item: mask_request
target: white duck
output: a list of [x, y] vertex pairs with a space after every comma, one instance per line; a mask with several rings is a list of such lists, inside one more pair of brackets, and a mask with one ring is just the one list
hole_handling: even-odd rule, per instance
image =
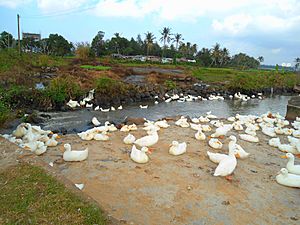
[[49, 147], [53, 147], [57, 146], [58, 142], [56, 139], [58, 139], [61, 137], [57, 134], [53, 134], [51, 138], [45, 142], [45, 145]]
[[295, 158], [293, 154], [292, 153], [288, 153], [284, 156], [281, 156], [281, 158], [286, 158], [288, 159], [288, 163], [287, 163], [286, 167], [289, 173], [296, 174], [296, 175], [300, 175], [300, 165], [296, 165], [294, 164]]
[[105, 130], [104, 132], [95, 134], [94, 136], [94, 140], [101, 141], [108, 141], [109, 140], [109, 136], [107, 132]]
[[154, 124], [159, 127], [162, 128], [168, 128], [170, 126], [167, 122], [166, 120], [162, 120], [160, 121], [156, 121]]
[[202, 140], [201, 141], [206, 139], [206, 136], [201, 130], [200, 128], [195, 134], [195, 138], [198, 140]]
[[268, 142], [269, 145], [273, 147], [277, 147], [281, 144], [280, 139], [281, 138], [271, 138]]
[[241, 134], [239, 135], [241, 139], [249, 142], [254, 142], [255, 143], [259, 142], [259, 141], [258, 137], [253, 136], [251, 135], [245, 134]]
[[100, 131], [97, 130], [95, 129], [91, 129], [84, 132], [83, 132], [76, 134], [83, 140], [89, 141], [93, 139], [96, 133]]
[[221, 160], [216, 169], [215, 168], [214, 176], [228, 176], [233, 173], [233, 172], [235, 169], [237, 164], [237, 160], [236, 160], [234, 147], [235, 143], [234, 141], [230, 141], [229, 144], [229, 151], [228, 156]]
[[208, 143], [210, 147], [214, 148], [215, 149], [221, 149], [223, 145], [219, 140], [215, 138], [211, 138]]
[[300, 139], [290, 136], [287, 136], [287, 138], [291, 145], [295, 146], [295, 148], [300, 141]]
[[143, 105], [145, 106], [142, 105], [138, 106], [142, 109], [147, 109], [148, 107], [148, 105]]
[[159, 139], [159, 137], [156, 129], [152, 129], [152, 130], [146, 132], [149, 134], [141, 138], [136, 140], [134, 143], [135, 144], [136, 144], [142, 147], [149, 147], [157, 143]]
[[65, 153], [64, 151], [63, 156], [64, 161], [69, 161], [67, 162], [76, 161], [82, 161], [87, 159], [88, 155], [88, 148], [87, 148], [84, 150], [73, 150], [71, 149], [71, 145], [67, 143], [68, 144], [64, 144]]
[[207, 154], [209, 158], [212, 162], [217, 164], [221, 162], [221, 160], [225, 159], [228, 155], [219, 153], [213, 153], [209, 151], [207, 151]]
[[79, 105], [78, 101], [74, 101], [70, 99], [68, 103], [66, 104], [71, 108], [73, 108], [80, 107], [80, 103]]
[[133, 144], [135, 142], [136, 138], [134, 137], [135, 136], [129, 133], [123, 140], [124, 143], [127, 144]]
[[142, 163], [147, 163], [149, 160], [149, 158], [147, 154], [145, 153], [147, 152], [151, 153], [147, 147], [142, 147], [141, 150], [137, 149], [135, 145], [133, 145], [132, 148], [131, 152], [130, 157], [134, 162], [144, 164]]
[[101, 124], [96, 117], [93, 117], [92, 120], [92, 124], [95, 126], [99, 126]]
[[277, 183], [278, 183], [285, 186], [291, 187], [295, 187], [300, 188], [300, 175], [290, 174], [286, 168], [282, 168], [279, 173], [276, 177], [276, 179]]
[[290, 144], [281, 144], [278, 146], [279, 150], [283, 152], [292, 153], [298, 156], [299, 156], [300, 152], [297, 150], [300, 150], [300, 143], [299, 143], [295, 146], [294, 146]]
[[118, 108], [118, 110], [122, 110], [123, 108], [123, 106], [121, 104]]
[[202, 125], [202, 131], [205, 132], [209, 132], [213, 129], [208, 125]]
[[37, 155], [41, 155], [46, 152], [47, 148], [47, 147], [43, 142], [39, 141], [33, 141], [35, 142], [30, 142], [23, 145], [21, 145], [21, 147], [23, 146], [24, 149], [29, 150], [36, 154]]
[[12, 134], [14, 134], [12, 135], [18, 138], [22, 138], [27, 132], [27, 128], [29, 124], [24, 123], [20, 123], [22, 124], [19, 124], [15, 130], [14, 130]]
[[200, 124], [198, 124], [190, 123], [190, 127], [194, 130], [198, 131], [198, 130], [202, 129], [202, 125]]
[[300, 138], [300, 130], [294, 130], [293, 132], [293, 136], [296, 138]]
[[215, 133], [212, 134], [211, 137], [219, 137], [224, 136], [232, 129], [232, 125], [231, 124], [227, 124], [225, 125], [224, 125], [216, 129]]
[[237, 138], [233, 135], [230, 136], [231, 142], [229, 146], [229, 148], [233, 148], [234, 153], [235, 151], [235, 155], [237, 158], [244, 159], [248, 157], [251, 154], [247, 152], [238, 144], [237, 143]]
[[173, 155], [177, 156], [185, 153], [187, 149], [187, 145], [186, 142], [179, 143], [178, 141], [173, 141], [171, 145], [170, 144], [169, 152], [172, 156]]
[[101, 108], [100, 107], [100, 111], [103, 112], [109, 112], [110, 110], [110, 108], [105, 109]]

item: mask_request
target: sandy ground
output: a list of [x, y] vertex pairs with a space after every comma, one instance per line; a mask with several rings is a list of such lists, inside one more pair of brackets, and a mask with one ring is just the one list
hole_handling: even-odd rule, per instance
[[[194, 131], [190, 128], [181, 128], [173, 125], [169, 128], [159, 130], [159, 142], [155, 145], [155, 149], [148, 164], [143, 165], [134, 163], [129, 156], [131, 146], [124, 145], [122, 141], [127, 134], [119, 131], [112, 133], [111, 140], [107, 142], [91, 141], [82, 141], [75, 135], [67, 135], [62, 138], [62, 143], [71, 143], [74, 150], [89, 147], [89, 157], [85, 162], [71, 163], [62, 162], [62, 145], [50, 149], [41, 157], [36, 156], [30, 157], [32, 161], [44, 160], [47, 169], [56, 170], [74, 183], [85, 183], [84, 192], [95, 200], [112, 216], [123, 224], [210, 224], [299, 224], [300, 218], [300, 189], [284, 187], [276, 183], [275, 178], [277, 172], [285, 165], [287, 161], [279, 157], [282, 153], [278, 150], [267, 145], [268, 137], [258, 132], [261, 142], [256, 144], [238, 140], [244, 149], [252, 154], [248, 159], [238, 161], [238, 165], [234, 173], [234, 178], [231, 182], [221, 177], [211, 176], [216, 166], [206, 156], [206, 150], [218, 152], [208, 146], [207, 142], [194, 139]], [[188, 145], [187, 153], [180, 156], [172, 156], [168, 154], [168, 146], [173, 140], [186, 141]], [[16, 146], [9, 144], [1, 139], [0, 151], [1, 155], [0, 162], [1, 168], [8, 157], [2, 154], [5, 149], [17, 150]], [[221, 141], [225, 143], [222, 150], [217, 151], [226, 153], [228, 148], [228, 137]], [[142, 136], [146, 133], [140, 129], [131, 133], [138, 137]], [[55, 161], [53, 169], [47, 163]], [[286, 141], [285, 136], [280, 139]], [[236, 131], [229, 134], [238, 134]], [[295, 163], [300, 163], [298, 159]]]

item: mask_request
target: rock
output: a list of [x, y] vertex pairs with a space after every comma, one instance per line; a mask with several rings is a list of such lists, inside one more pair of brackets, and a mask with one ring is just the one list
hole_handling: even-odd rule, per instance
[[39, 124], [45, 122], [46, 119], [42, 117], [35, 112], [31, 113], [33, 114], [28, 115], [27, 119], [26, 117], [26, 122], [34, 124]]
[[133, 124], [139, 125], [143, 125], [145, 123], [145, 119], [140, 117], [135, 118], [131, 117], [127, 117], [124, 122], [127, 126], [128, 125], [135, 123]]
[[61, 127], [60, 129], [60, 133], [63, 133], [61, 134], [66, 135], [68, 133], [66, 128], [65, 127]]
[[286, 119], [291, 120], [295, 120], [298, 115], [299, 117], [300, 113], [300, 96], [294, 96], [296, 97], [292, 97], [289, 101], [287, 107]]

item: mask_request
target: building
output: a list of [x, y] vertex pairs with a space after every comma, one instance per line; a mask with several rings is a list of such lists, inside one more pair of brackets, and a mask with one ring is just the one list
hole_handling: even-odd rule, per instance
[[41, 34], [30, 33], [26, 33], [22, 32], [22, 39], [27, 38], [33, 39], [35, 41], [40, 41], [41, 39]]

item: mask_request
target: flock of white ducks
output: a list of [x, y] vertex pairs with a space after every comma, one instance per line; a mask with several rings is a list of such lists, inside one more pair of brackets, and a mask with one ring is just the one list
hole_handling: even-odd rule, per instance
[[[171, 96], [167, 93], [165, 93], [161, 100], [162, 102], [169, 103], [173, 101], [176, 101], [180, 103], [186, 102], [190, 102], [198, 100], [205, 101], [210, 100], [208, 101], [221, 100], [225, 100], [225, 97], [218, 94], [217, 95], [211, 94], [206, 98], [201, 96], [186, 95], [186, 96], [182, 93], [178, 94], [174, 94]], [[82, 100], [78, 102], [78, 101], [70, 99], [66, 104], [68, 106], [73, 109], [81, 107], [84, 107], [93, 109], [94, 104], [90, 103], [94, 98], [95, 89], [93, 89], [89, 91], [87, 96]], [[234, 96], [230, 95], [229, 99], [241, 100], [240, 101], [246, 102], [251, 99], [257, 98], [259, 99], [263, 99], [262, 94], [263, 93], [258, 93], [257, 96], [253, 95], [251, 97], [247, 95], [246, 95], [239, 92], [232, 95]], [[108, 112], [112, 111], [121, 110], [124, 108], [121, 104], [120, 106], [116, 108], [113, 106], [104, 109], [99, 106], [95, 106], [94, 109], [95, 111]], [[155, 99], [154, 104], [159, 104], [159, 96], [155, 96], [154, 99]], [[139, 105], [139, 108], [143, 109], [147, 109], [149, 105]]]
[[[220, 120], [216, 116], [207, 111], [206, 115], [195, 118], [189, 119], [183, 116], [175, 122], [176, 126], [187, 128], [189, 127], [196, 131], [194, 138], [202, 142], [208, 140], [208, 145], [214, 149], [220, 149], [223, 145], [219, 139], [223, 139], [232, 130], [242, 131], [246, 133], [239, 134], [240, 139], [250, 142], [258, 142], [260, 141], [256, 135], [256, 131], [261, 130], [263, 134], [270, 138], [268, 142], [269, 145], [287, 153], [284, 157], [288, 159], [287, 168], [281, 169], [276, 178], [278, 183], [287, 186], [296, 187], [300, 187], [300, 165], [294, 165], [294, 155], [300, 157], [300, 141], [299, 137], [300, 123], [300, 118], [298, 118], [291, 124], [280, 115], [278, 114], [267, 113], [260, 116], [248, 115], [237, 115], [226, 120]], [[13, 131], [11, 135], [2, 135], [3, 137], [25, 149], [30, 150], [36, 154], [40, 155], [47, 151], [47, 147], [52, 147], [58, 144], [56, 139], [60, 137], [50, 131], [46, 131], [37, 126], [33, 126], [28, 123], [22, 123]], [[151, 147], [159, 142], [159, 129], [166, 129], [170, 126], [166, 120], [154, 121], [146, 120], [143, 129], [148, 134], [138, 139], [136, 139], [130, 132], [123, 140], [124, 143], [132, 146], [130, 157], [135, 163], [146, 163], [150, 160], [147, 154], [152, 152]], [[237, 159], [246, 159], [249, 155], [237, 141], [237, 137], [231, 134], [228, 149], [228, 154], [224, 154], [207, 151], [208, 158], [213, 162], [218, 164], [214, 172], [214, 176], [223, 176], [230, 180], [230, 176], [234, 171], [237, 164]], [[106, 122], [102, 126], [96, 117], [91, 120], [95, 127], [77, 134], [82, 140], [91, 141], [89, 140], [105, 141], [109, 141], [111, 133], [118, 130], [113, 123]], [[66, 161], [82, 161], [88, 158], [88, 149], [80, 150], [72, 150], [70, 144], [65, 144], [63, 158]], [[186, 153], [188, 148], [186, 142], [179, 143], [176, 139], [170, 145], [169, 154], [176, 156]], [[129, 132], [139, 129], [134, 123], [130, 125], [125, 125], [119, 130], [122, 132]], [[278, 135], [287, 135], [287, 139], [289, 143], [282, 143]], [[204, 133], [212, 131], [215, 127], [215, 132], [208, 136]], [[140, 150], [136, 146], [141, 148]]]

